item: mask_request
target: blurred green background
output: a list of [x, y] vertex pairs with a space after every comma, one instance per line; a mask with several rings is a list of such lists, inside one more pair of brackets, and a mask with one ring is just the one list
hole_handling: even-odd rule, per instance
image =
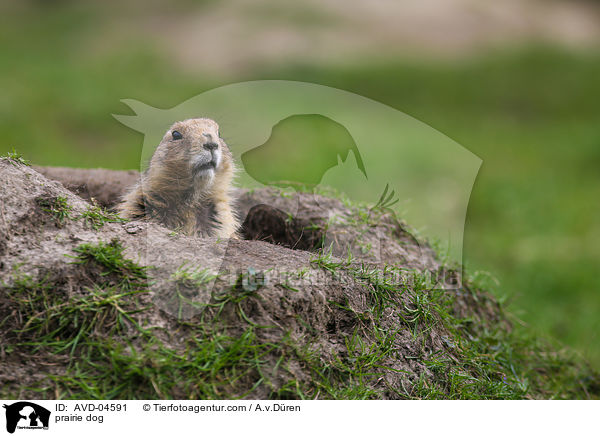
[[509, 299], [511, 308], [520, 318], [542, 334], [548, 334], [577, 349], [596, 366], [600, 364], [600, 173], [600, 15], [598, 2], [524, 0], [499, 3], [467, 0], [406, 2], [311, 1], [287, 5], [274, 1], [143, 2], [138, 0], [98, 3], [40, 0], [0, 4], [0, 153], [16, 149], [35, 164], [123, 169], [138, 168], [143, 137], [112, 119], [112, 113], [130, 113], [119, 99], [132, 98], [160, 108], [168, 108], [213, 87], [244, 80], [263, 79], [294, 79], [336, 87], [383, 102], [424, 122], [447, 135], [482, 158], [484, 162], [473, 191], [465, 231], [465, 260], [470, 270], [485, 269], [498, 279], [493, 291]]

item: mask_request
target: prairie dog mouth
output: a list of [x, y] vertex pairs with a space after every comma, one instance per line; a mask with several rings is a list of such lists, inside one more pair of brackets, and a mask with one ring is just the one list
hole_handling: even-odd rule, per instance
[[209, 168], [215, 169], [216, 167], [216, 162], [212, 160], [207, 163], [199, 165], [196, 166], [197, 170], [202, 170], [211, 169]]
[[199, 153], [192, 157], [191, 166], [192, 164], [192, 172], [194, 176], [201, 176], [214, 174], [216, 170], [219, 166], [221, 162], [221, 155], [220, 150], [212, 150], [208, 152], [204, 151]]
[[195, 165], [193, 168], [193, 175], [195, 176], [204, 173], [208, 171], [213, 171], [216, 169], [217, 163], [213, 160], [210, 161], [205, 163]]

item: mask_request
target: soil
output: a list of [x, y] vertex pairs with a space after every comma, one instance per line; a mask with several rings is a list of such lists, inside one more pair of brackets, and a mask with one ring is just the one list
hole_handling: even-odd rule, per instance
[[[3, 367], [0, 384], [20, 398], [39, 397], [39, 391], [28, 391], [25, 387], [51, 390], [48, 375], [63, 376], [72, 370], [69, 357], [38, 353], [34, 359], [22, 349], [23, 338], [21, 333], [28, 320], [22, 318], [14, 294], [17, 278], [27, 276], [34, 282], [50, 283], [53, 296], [67, 302], [78, 296], [89, 295], [99, 283], [117, 284], [98, 264], [77, 262], [78, 250], [83, 244], [105, 243], [124, 247], [124, 257], [148, 268], [148, 292], [139, 297], [146, 309], [131, 315], [140, 325], [156, 329], [163, 346], [179, 354], [190, 333], [190, 327], [217, 317], [217, 309], [191, 305], [183, 307], [173, 304], [173, 295], [185, 291], [197, 303], [213, 302], [232, 292], [249, 292], [253, 296], [222, 307], [218, 314], [224, 329], [235, 338], [243, 335], [249, 325], [271, 327], [256, 329], [256, 336], [265, 343], [293, 342], [298, 347], [310, 347], [324, 363], [348, 358], [348, 340], [357, 335], [366, 348], [376, 343], [376, 337], [368, 325], [372, 324], [375, 285], [357, 279], [351, 267], [384, 268], [391, 265], [407, 271], [429, 272], [437, 279], [444, 277], [445, 281], [433, 284], [454, 296], [452, 310], [458, 315], [480, 324], [504, 322], [497, 304], [490, 296], [461, 287], [460, 273], [443, 266], [428, 245], [414, 237], [405, 224], [384, 211], [359, 222], [354, 219], [362, 212], [335, 199], [303, 193], [284, 195], [272, 189], [238, 192], [238, 207], [244, 223], [245, 240], [218, 241], [214, 239], [182, 236], [157, 224], [141, 222], [108, 222], [96, 230], [80, 216], [92, 206], [88, 201], [92, 197], [106, 207], [114, 206], [126, 187], [137, 180], [137, 173], [105, 170], [80, 170], [61, 168], [31, 168], [3, 158], [0, 162], [1, 187], [0, 191], [0, 318], [3, 322], [0, 338]], [[382, 331], [396, 331], [389, 353], [380, 361], [383, 376], [368, 383], [379, 398], [399, 398], [398, 392], [405, 392], [421, 378], [433, 376], [431, 370], [416, 356], [454, 353], [450, 334], [441, 324], [435, 323], [418, 340], [402, 321], [397, 308], [389, 307], [376, 320]], [[292, 379], [305, 384], [314, 376], [302, 361], [287, 361], [286, 370], [269, 374], [269, 382], [252, 389], [257, 380], [249, 376], [225, 394], [250, 398], [270, 398]], [[186, 290], [173, 281], [174, 274], [189, 266], [198, 266], [217, 275], [202, 291]], [[62, 220], [48, 210], [58, 199], [66, 199], [69, 208]], [[123, 329], [118, 339], [140, 347], [138, 335], [133, 329]], [[326, 265], [317, 261], [322, 246], [332, 248]], [[411, 292], [396, 295], [399, 303], [411, 308]], [[265, 365], [276, 367], [278, 357], [270, 354], [265, 357]], [[167, 396], [177, 397], [182, 395], [175, 387]]]

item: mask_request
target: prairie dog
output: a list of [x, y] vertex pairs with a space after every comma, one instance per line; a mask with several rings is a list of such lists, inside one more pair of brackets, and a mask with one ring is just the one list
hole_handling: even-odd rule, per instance
[[123, 202], [117, 208], [122, 218], [154, 221], [188, 235], [215, 236], [223, 238], [238, 238], [239, 223], [232, 207], [232, 185], [235, 169], [232, 155], [226, 144], [219, 136], [219, 125], [209, 118], [195, 118], [174, 123], [166, 133], [152, 156], [148, 169], [142, 174], [141, 181], [123, 198]]

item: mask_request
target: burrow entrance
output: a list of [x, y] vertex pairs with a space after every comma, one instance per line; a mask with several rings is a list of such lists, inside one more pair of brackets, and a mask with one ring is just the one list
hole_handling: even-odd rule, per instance
[[323, 247], [325, 232], [325, 226], [323, 220], [316, 221], [291, 216], [281, 210], [265, 204], [261, 204], [255, 206], [250, 209], [242, 226], [241, 232], [245, 240], [259, 240], [293, 249], [308, 251], [314, 251]]

